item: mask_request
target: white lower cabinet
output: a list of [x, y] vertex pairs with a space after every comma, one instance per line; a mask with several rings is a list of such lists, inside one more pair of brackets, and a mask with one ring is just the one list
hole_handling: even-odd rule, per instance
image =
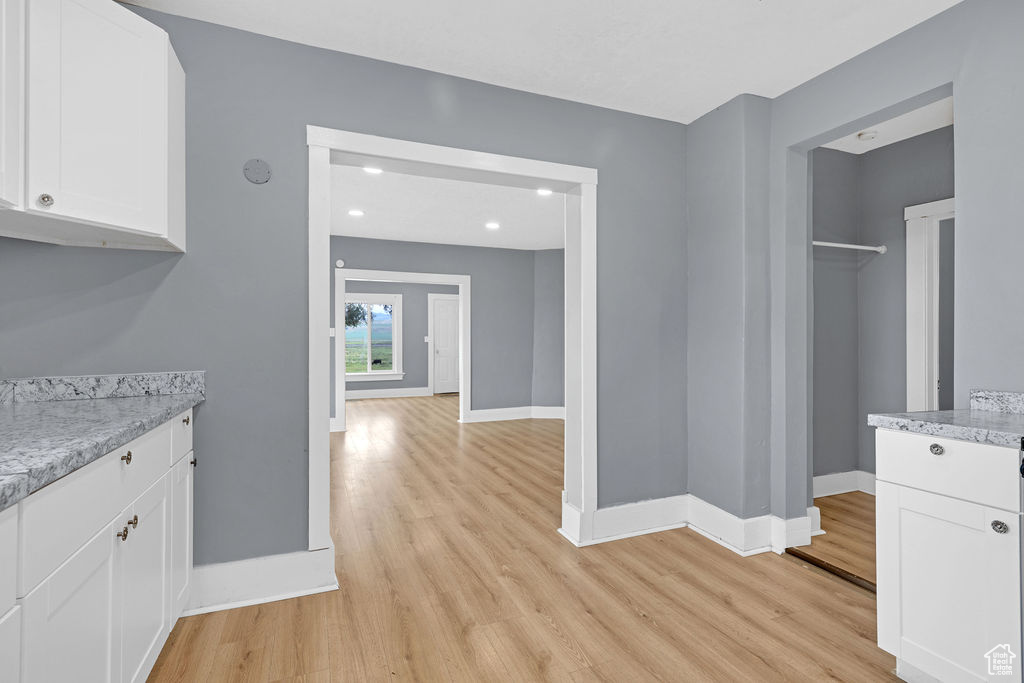
[[[146, 680], [177, 618], [187, 606], [191, 584], [192, 562], [192, 455], [182, 457], [171, 468], [170, 422], [62, 479], [67, 491], [75, 491], [79, 480], [95, 484], [96, 472], [105, 473], [107, 457], [122, 463], [128, 449], [151, 455], [154, 442], [167, 446], [157, 454], [165, 469], [161, 476], [133, 500], [121, 501], [122, 509], [82, 546], [69, 551], [62, 562], [42, 580], [26, 588], [11, 616], [0, 615], [0, 681], [101, 683], [132, 683]], [[35, 529], [33, 515], [21, 515], [22, 529]], [[31, 553], [35, 547], [46, 547], [53, 557], [53, 548], [22, 542], [20, 551]], [[23, 556], [18, 559], [20, 567], [38, 566], [38, 561]], [[7, 650], [20, 651], [20, 679], [17, 661], [12, 665]], [[66, 507], [67, 493], [52, 497], [53, 504]], [[113, 474], [130, 484], [133, 480], [114, 470]], [[31, 509], [34, 494], [20, 503]], [[128, 468], [148, 461], [133, 458]], [[73, 517], [75, 510], [64, 510], [65, 514]], [[133, 490], [126, 483], [122, 491]]]
[[17, 681], [20, 674], [21, 640], [21, 606], [14, 606], [8, 612], [0, 617], [0, 682]]
[[116, 545], [115, 528], [112, 522], [96, 535], [22, 600], [23, 620], [23, 646], [22, 681], [42, 682], [73, 681], [83, 683], [120, 681], [121, 601], [122, 591], [118, 583], [121, 548]]
[[170, 584], [170, 595], [172, 620], [182, 613], [188, 606], [191, 588], [193, 545], [193, 477], [192, 454], [190, 453], [174, 465], [170, 474], [171, 523]]
[[[1019, 503], [996, 494], [1005, 481], [993, 483], [993, 498], [1017, 509], [1011, 510], [924, 489], [924, 485], [978, 498], [989, 496], [964, 477], [935, 477], [938, 469], [951, 467], [942, 457], [955, 453], [960, 442], [936, 442], [934, 437], [900, 435], [900, 448], [895, 448], [893, 439], [879, 432], [877, 456], [879, 477], [891, 469], [883, 461], [899, 460], [908, 454], [933, 453], [934, 464], [922, 458], [919, 475], [909, 470], [901, 482], [876, 481], [878, 645], [898, 658], [898, 672], [909, 681], [924, 675], [941, 681], [1021, 681], [1021, 612], [1022, 608], [1021, 523]], [[976, 454], [979, 469], [1007, 455], [1016, 463], [1019, 457], [1010, 449], [987, 447], [993, 450]], [[1020, 485], [1016, 466], [1009, 473]], [[923, 484], [913, 487], [915, 477]]]
[[167, 494], [169, 476], [165, 475], [135, 502], [131, 509], [125, 513], [123, 530], [128, 528], [128, 538], [122, 543], [121, 564], [123, 652], [123, 680], [127, 682], [144, 681], [156, 659], [169, 631], [169, 546], [168, 541], [170, 501]]

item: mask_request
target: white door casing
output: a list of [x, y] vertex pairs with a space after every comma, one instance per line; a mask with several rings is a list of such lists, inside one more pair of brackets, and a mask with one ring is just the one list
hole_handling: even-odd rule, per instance
[[432, 393], [444, 393], [457, 392], [459, 388], [459, 328], [458, 324], [459, 310], [459, 297], [456, 295], [432, 294], [428, 295], [428, 375], [428, 385]]
[[[560, 533], [577, 546], [592, 542], [593, 518], [597, 508], [597, 195], [598, 173], [596, 169], [382, 137], [309, 125], [307, 131], [309, 181], [308, 304], [309, 506], [308, 549], [333, 547], [330, 536], [330, 459], [329, 322], [331, 201], [330, 178], [332, 164], [389, 166], [402, 172], [528, 188], [544, 187], [566, 194], [565, 244], [566, 274], [565, 464]], [[460, 286], [460, 328], [462, 365], [460, 369], [460, 416], [464, 419], [472, 408], [469, 377], [469, 282]]]
[[907, 411], [938, 410], [939, 352], [939, 340], [940, 222], [954, 217], [954, 198], [905, 208], [906, 234], [906, 265]]

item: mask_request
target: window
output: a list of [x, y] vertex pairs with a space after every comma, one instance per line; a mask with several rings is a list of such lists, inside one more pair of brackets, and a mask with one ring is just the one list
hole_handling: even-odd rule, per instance
[[401, 295], [351, 293], [346, 296], [345, 317], [345, 371], [347, 380], [391, 380], [404, 378], [402, 368]]

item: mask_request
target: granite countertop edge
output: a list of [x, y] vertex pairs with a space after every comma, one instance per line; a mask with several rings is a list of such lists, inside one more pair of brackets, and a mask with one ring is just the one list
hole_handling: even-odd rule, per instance
[[[1024, 436], [1024, 419], [1019, 428], [1008, 426], [995, 427], [978, 424], [971, 424], [973, 418], [980, 422], [985, 422], [987, 418], [1005, 415], [988, 411], [979, 411], [957, 410], [918, 416], [912, 413], [896, 414], [868, 414], [867, 425], [877, 428], [915, 433], [1016, 449], [1021, 448], [1021, 440]], [[930, 416], [941, 416], [936, 418]]]
[[[80, 405], [84, 403], [114, 401], [139, 401], [155, 404], [152, 410], [143, 412], [142, 416], [116, 423], [94, 435], [84, 435], [74, 441], [73, 445], [50, 446], [40, 446], [35, 453], [20, 451], [7, 461], [0, 452], [0, 513], [45, 486], [85, 466], [135, 439], [179, 414], [205, 401], [205, 395], [196, 393], [144, 397], [103, 398], [69, 402]], [[31, 465], [19, 471], [19, 457], [32, 461]]]

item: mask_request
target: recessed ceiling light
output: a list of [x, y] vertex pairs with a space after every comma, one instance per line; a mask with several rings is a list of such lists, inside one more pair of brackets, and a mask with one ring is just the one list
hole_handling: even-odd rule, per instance
[[384, 171], [378, 167], [366, 166], [362, 169], [367, 173], [373, 175], [378, 175]]
[[365, 215], [364, 211], [360, 209], [351, 209], [348, 211], [348, 215], [354, 217], [361, 217]]
[[545, 188], [541, 188], [537, 189], [537, 194], [544, 197], [552, 195], [553, 191], [551, 189]]
[[490, 230], [496, 230], [500, 228], [500, 224], [498, 222], [494, 221], [490, 221], [485, 224], [485, 227]]
[[868, 141], [873, 140], [877, 137], [878, 133], [874, 130], [867, 130], [859, 133], [857, 135], [858, 140], [864, 141]]

